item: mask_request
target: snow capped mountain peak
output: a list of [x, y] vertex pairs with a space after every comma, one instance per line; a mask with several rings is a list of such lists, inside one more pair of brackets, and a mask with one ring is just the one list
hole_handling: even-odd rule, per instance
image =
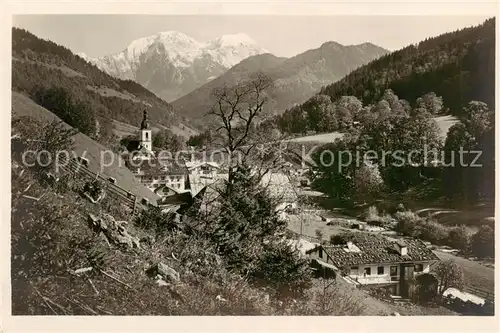
[[[224, 35], [207, 42], [201, 42], [183, 33], [176, 31], [163, 31], [150, 36], [140, 38], [133, 41], [121, 52], [99, 58], [89, 58], [85, 56], [84, 59], [91, 62], [109, 74], [122, 79], [129, 79], [134, 80], [168, 100], [175, 98], [196, 88], [207, 81], [209, 77], [219, 76], [234, 65], [251, 56], [269, 52], [261, 47], [251, 38], [247, 34], [241, 33]], [[183, 88], [184, 84], [190, 88]]]
[[190, 45], [200, 48], [204, 45], [191, 37], [187, 35], [177, 31], [168, 31], [164, 32], [161, 32], [156, 35], [156, 40], [165, 44]]
[[216, 45], [220, 47], [234, 46], [251, 45], [257, 45], [257, 43], [251, 38], [246, 34], [242, 33], [239, 33], [235, 34], [229, 34], [221, 36], [217, 38], [210, 42], [208, 43], [212, 45]]
[[84, 53], [83, 52], [79, 52], [75, 54], [87, 61], [91, 60], [91, 58]]

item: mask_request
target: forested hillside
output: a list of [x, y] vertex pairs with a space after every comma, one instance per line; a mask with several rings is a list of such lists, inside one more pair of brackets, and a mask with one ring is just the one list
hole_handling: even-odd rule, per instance
[[112, 134], [112, 127], [111, 120], [115, 119], [129, 124], [136, 125], [140, 123], [144, 109], [148, 110], [152, 122], [170, 126], [182, 123], [190, 125], [186, 119], [175, 114], [170, 105], [134, 81], [116, 79], [105, 73], [64, 47], [47, 40], [40, 39], [26, 30], [12, 28], [12, 90], [25, 94], [43, 106], [55, 113], [68, 123], [76, 127], [82, 132], [103, 142], [109, 141]]
[[[318, 99], [322, 104], [326, 100], [323, 96], [329, 97], [332, 103], [336, 103], [343, 96], [353, 96], [360, 100], [363, 105], [370, 105], [380, 100], [387, 89], [391, 89], [399, 98], [413, 105], [419, 97], [431, 92], [442, 98], [443, 110], [456, 116], [463, 116], [462, 111], [469, 101], [474, 100], [485, 102], [492, 111], [495, 106], [494, 96], [495, 92], [495, 19], [491, 18], [481, 25], [444, 34], [437, 37], [427, 39], [417, 44], [408, 46], [398, 51], [388, 54], [361, 67], [340, 80], [321, 89], [318, 95], [323, 97], [316, 96], [299, 106], [288, 110], [279, 120], [281, 129], [285, 131], [297, 133], [307, 130], [334, 130], [342, 128], [318, 128], [310, 116], [318, 106]], [[305, 127], [294, 128], [300, 118], [307, 122]]]

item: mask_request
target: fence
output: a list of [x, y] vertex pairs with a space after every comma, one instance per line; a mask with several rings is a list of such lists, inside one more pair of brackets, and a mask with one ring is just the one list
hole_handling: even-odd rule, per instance
[[105, 184], [105, 188], [106, 194], [115, 199], [128, 208], [132, 210], [132, 215], [136, 215], [138, 213], [140, 205], [138, 205], [137, 199], [136, 195], [130, 192], [111, 182], [110, 178], [97, 173], [95, 173], [90, 170], [77, 160], [71, 159], [68, 164], [63, 161], [61, 168], [65, 171], [73, 174], [81, 178], [81, 180], [86, 181], [101, 180]]
[[472, 286], [467, 286], [465, 289], [465, 291], [477, 296], [490, 301], [494, 301], [494, 293], [492, 292], [484, 291], [486, 290], [482, 289]]

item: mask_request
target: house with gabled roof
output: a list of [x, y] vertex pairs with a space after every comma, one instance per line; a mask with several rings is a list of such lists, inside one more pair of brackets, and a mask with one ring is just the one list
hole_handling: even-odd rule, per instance
[[325, 263], [347, 280], [357, 285], [387, 287], [392, 294], [397, 296], [408, 297], [411, 282], [418, 274], [430, 273], [430, 265], [440, 259], [419, 239], [393, 240], [377, 235], [367, 235], [336, 245], [319, 245], [307, 252], [311, 258]]

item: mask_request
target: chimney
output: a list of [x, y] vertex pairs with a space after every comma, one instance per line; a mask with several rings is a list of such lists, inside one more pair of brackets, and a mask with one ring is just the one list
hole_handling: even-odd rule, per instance
[[395, 242], [395, 248], [398, 253], [402, 256], [406, 256], [408, 254], [408, 250], [407, 245], [403, 240], [399, 240]]

